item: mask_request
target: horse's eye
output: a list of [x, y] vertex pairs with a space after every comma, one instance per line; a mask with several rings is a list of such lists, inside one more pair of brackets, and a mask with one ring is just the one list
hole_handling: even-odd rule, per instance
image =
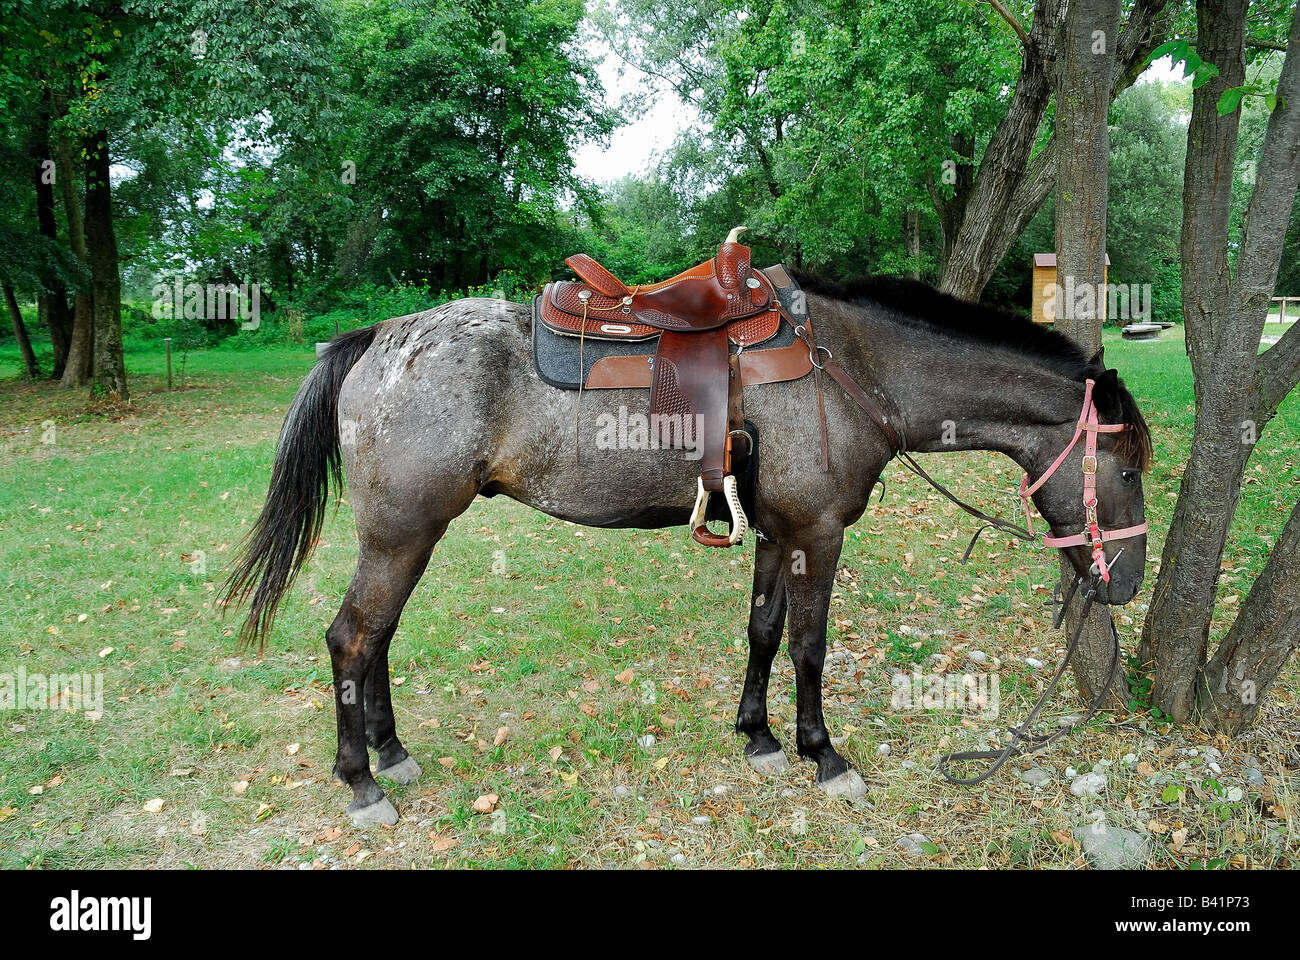
[[1124, 483], [1129, 484], [1136, 484], [1140, 479], [1140, 471], [1134, 470], [1122, 470], [1121, 476]]

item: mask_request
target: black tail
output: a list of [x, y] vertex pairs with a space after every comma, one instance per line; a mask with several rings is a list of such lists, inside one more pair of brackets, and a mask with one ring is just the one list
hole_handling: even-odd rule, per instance
[[337, 488], [342, 483], [337, 408], [338, 396], [347, 374], [371, 345], [378, 329], [373, 325], [338, 336], [305, 379], [291, 405], [280, 434], [268, 495], [261, 513], [241, 547], [237, 565], [226, 582], [223, 593], [226, 604], [241, 604], [251, 596], [248, 615], [240, 633], [241, 642], [264, 644], [273, 623], [277, 607], [311, 553], [323, 523], [331, 479]]

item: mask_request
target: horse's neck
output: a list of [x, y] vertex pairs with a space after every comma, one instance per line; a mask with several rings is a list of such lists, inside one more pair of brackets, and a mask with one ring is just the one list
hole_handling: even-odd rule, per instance
[[1000, 451], [1031, 472], [1043, 467], [1069, 439], [1082, 402], [1083, 386], [1063, 374], [1006, 351], [979, 344], [940, 337], [929, 343], [906, 343], [880, 356], [879, 341], [870, 350], [881, 359], [870, 366], [881, 373], [883, 388], [902, 423], [908, 449], [917, 452], [952, 452], [962, 450]]

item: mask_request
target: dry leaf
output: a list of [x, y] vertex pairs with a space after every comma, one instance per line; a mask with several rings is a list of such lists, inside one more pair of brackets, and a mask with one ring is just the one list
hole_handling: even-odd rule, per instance
[[459, 843], [456, 838], [433, 831], [429, 835], [432, 851], [436, 853], [446, 852]]
[[492, 793], [483, 795], [477, 798], [472, 805], [475, 812], [482, 814], [491, 813], [495, 808], [499, 799], [497, 794]]
[[296, 755], [300, 749], [301, 745], [295, 742], [286, 746], [286, 751], [287, 755], [292, 756]]
[[620, 683], [626, 685], [632, 683], [634, 679], [634, 674], [633, 669], [629, 668], [615, 675], [615, 680]]
[[563, 754], [563, 748], [557, 745], [548, 751], [548, 755], [553, 762], [558, 762]]
[[143, 809], [147, 812], [153, 814], [162, 813], [166, 802], [160, 798], [156, 798], [145, 803]]
[[493, 742], [494, 747], [501, 747], [506, 741], [510, 733], [510, 728], [507, 726], [503, 726], [497, 729]]
[[249, 784], [248, 780], [241, 780], [232, 783], [231, 788], [236, 795], [242, 796], [248, 788]]

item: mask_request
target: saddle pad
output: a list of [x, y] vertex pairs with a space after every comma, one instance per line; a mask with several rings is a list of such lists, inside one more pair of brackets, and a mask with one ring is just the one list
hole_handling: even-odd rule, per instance
[[[577, 390], [581, 381], [589, 389], [636, 387], [650, 389], [655, 343], [642, 340], [612, 340], [584, 338], [582, 344], [582, 365], [579, 371], [579, 338], [551, 330], [541, 319], [542, 296], [538, 295], [533, 302], [533, 352], [536, 371], [543, 381], [558, 389]], [[759, 347], [746, 347], [742, 356], [743, 383], [750, 384], [798, 379], [813, 370], [805, 349], [790, 324], [780, 321], [779, 314], [771, 313], [779, 321], [771, 336]], [[799, 308], [796, 320], [804, 314], [796, 283], [779, 267], [768, 268], [779, 282], [774, 284], [778, 297], [787, 310]]]

